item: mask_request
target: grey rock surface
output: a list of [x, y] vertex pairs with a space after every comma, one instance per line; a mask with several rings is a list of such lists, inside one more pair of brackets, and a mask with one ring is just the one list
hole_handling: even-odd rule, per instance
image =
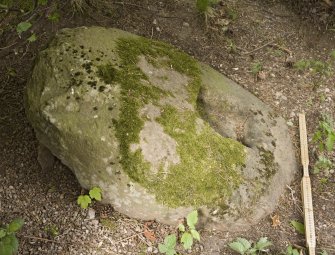
[[[285, 122], [258, 99], [235, 83], [206, 65], [197, 62], [187, 55], [166, 44], [142, 38], [120, 30], [95, 27], [66, 29], [58, 33], [48, 48], [40, 53], [27, 87], [26, 100], [26, 112], [40, 142], [73, 171], [83, 187], [89, 189], [97, 185], [102, 189], [103, 201], [112, 204], [115, 209], [129, 216], [146, 220], [155, 219], [163, 223], [174, 224], [192, 210], [197, 209], [201, 212], [201, 222], [208, 228], [233, 231], [250, 226], [272, 211], [285, 187], [293, 179], [296, 168], [294, 153]], [[44, 165], [50, 168], [49, 160]]]

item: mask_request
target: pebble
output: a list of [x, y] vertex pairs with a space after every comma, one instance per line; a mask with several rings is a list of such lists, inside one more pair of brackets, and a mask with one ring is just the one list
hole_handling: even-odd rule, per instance
[[91, 220], [95, 218], [95, 210], [93, 208], [89, 208], [87, 212], [87, 219], [90, 219]]
[[185, 22], [183, 22], [183, 26], [188, 27], [190, 26], [189, 23]]
[[290, 121], [288, 121], [287, 124], [289, 126], [293, 126], [293, 123]]

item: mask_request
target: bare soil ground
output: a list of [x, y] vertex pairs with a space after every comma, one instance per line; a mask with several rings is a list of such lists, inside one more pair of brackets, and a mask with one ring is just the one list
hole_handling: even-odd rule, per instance
[[[76, 12], [68, 1], [49, 1], [48, 5], [39, 7], [23, 15], [14, 8], [6, 12], [0, 9], [0, 188], [0, 223], [7, 223], [16, 216], [25, 219], [25, 225], [18, 235], [20, 244], [19, 254], [154, 254], [158, 253], [157, 246], [168, 234], [176, 232], [175, 228], [152, 222], [142, 222], [122, 216], [108, 206], [95, 204], [90, 211], [79, 208], [75, 201], [82, 191], [74, 175], [58, 161], [51, 172], [44, 172], [37, 163], [37, 143], [34, 133], [25, 116], [23, 105], [24, 90], [38, 52], [47, 46], [55, 32], [64, 27], [99, 25], [118, 28], [150, 38], [166, 41], [185, 51], [199, 60], [208, 64], [238, 83], [266, 103], [287, 120], [293, 141], [297, 149], [296, 155], [299, 160], [299, 141], [297, 113], [306, 111], [309, 140], [316, 130], [322, 113], [335, 117], [335, 74], [326, 75], [308, 70], [300, 71], [292, 66], [300, 59], [318, 60], [335, 66], [329, 55], [335, 48], [335, 30], [329, 22], [330, 8], [321, 3], [303, 11], [304, 15], [297, 15], [290, 6], [279, 0], [256, 1], [248, 0], [235, 1], [231, 0], [222, 1], [215, 8], [216, 16], [208, 19], [206, 26], [203, 16], [198, 13], [192, 0], [176, 0], [144, 1], [128, 0], [123, 2], [99, 0], [83, 6], [83, 13]], [[276, 210], [251, 229], [243, 229], [238, 233], [201, 231], [201, 242], [196, 244], [192, 250], [180, 254], [234, 254], [226, 245], [238, 236], [254, 241], [265, 236], [274, 243], [268, 254], [280, 254], [290, 244], [301, 249], [306, 255], [304, 236], [297, 233], [290, 224], [291, 220], [303, 221], [300, 193], [300, 173], [283, 194]], [[333, 168], [328, 174], [323, 171], [312, 176], [312, 183], [318, 252], [324, 250], [335, 255], [335, 177]], [[19, 37], [14, 29], [18, 23], [27, 20], [34, 24], [30, 30]], [[317, 146], [310, 144], [311, 166], [316, 162]], [[37, 36], [37, 41], [30, 43], [26, 41], [33, 31]], [[47, 18], [55, 12], [59, 13], [59, 21]], [[334, 152], [329, 155], [334, 162]]]

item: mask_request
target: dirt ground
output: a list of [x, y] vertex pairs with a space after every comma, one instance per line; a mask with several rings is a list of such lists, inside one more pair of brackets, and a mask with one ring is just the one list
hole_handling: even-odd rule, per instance
[[[51, 172], [45, 172], [39, 166], [37, 160], [37, 143], [34, 133], [25, 116], [23, 105], [24, 90], [38, 52], [47, 46], [53, 35], [61, 28], [96, 25], [119, 28], [143, 36], [168, 42], [183, 50], [203, 62], [208, 64], [238, 83], [266, 103], [287, 120], [293, 141], [297, 149], [296, 155], [299, 160], [299, 139], [297, 113], [306, 111], [309, 141], [316, 131], [322, 112], [335, 118], [335, 77], [334, 72], [327, 76], [324, 72], [315, 73], [308, 69], [300, 72], [293, 64], [302, 59], [318, 60], [335, 65], [329, 55], [335, 48], [335, 28], [329, 21], [330, 8], [322, 3], [312, 8], [302, 10], [303, 15], [296, 14], [294, 7], [278, 0], [256, 0], [222, 1], [215, 8], [216, 17], [208, 17], [207, 26], [203, 16], [198, 13], [193, 0], [113, 1], [96, 0], [93, 4], [83, 4], [83, 13], [74, 10], [69, 1], [49, 1], [48, 5], [39, 7], [24, 14], [13, 8], [7, 12], [0, 10], [0, 222], [7, 223], [15, 217], [22, 217], [26, 223], [18, 235], [20, 244], [19, 254], [84, 254], [158, 254], [157, 246], [168, 234], [176, 232], [175, 228], [152, 222], [144, 222], [124, 217], [108, 206], [96, 204], [89, 210], [83, 210], [75, 203], [81, 189], [74, 175], [58, 161]], [[304, 236], [296, 232], [290, 224], [292, 220], [303, 221], [300, 194], [300, 172], [282, 196], [276, 210], [251, 229], [243, 229], [238, 233], [200, 231], [201, 239], [189, 253], [181, 250], [180, 254], [235, 254], [226, 245], [238, 236], [255, 241], [264, 236], [274, 243], [268, 254], [281, 254], [289, 244], [301, 250], [306, 254]], [[329, 174], [323, 171], [312, 176], [312, 184], [317, 244], [317, 252], [325, 251], [335, 255], [335, 179], [334, 165]], [[28, 19], [34, 26], [19, 37], [15, 30], [17, 24]], [[310, 156], [311, 166], [315, 165], [318, 148], [310, 142]], [[35, 42], [26, 42], [32, 31], [38, 36]], [[327, 155], [334, 161], [334, 152]]]

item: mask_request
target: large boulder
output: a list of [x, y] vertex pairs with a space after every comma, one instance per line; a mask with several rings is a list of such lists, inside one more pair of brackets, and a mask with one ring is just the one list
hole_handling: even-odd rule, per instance
[[285, 122], [254, 96], [208, 66], [199, 63], [186, 54], [164, 43], [143, 38], [120, 30], [96, 27], [64, 29], [59, 32], [48, 48], [40, 53], [27, 87], [26, 100], [26, 112], [40, 142], [73, 171], [83, 187], [89, 189], [97, 185], [102, 189], [103, 201], [112, 204], [115, 209], [129, 216], [146, 220], [152, 219], [169, 224], [174, 224], [192, 210], [199, 209], [207, 227], [225, 230], [237, 230], [253, 224], [273, 210], [280, 195], [293, 177], [296, 167], [294, 154]]

